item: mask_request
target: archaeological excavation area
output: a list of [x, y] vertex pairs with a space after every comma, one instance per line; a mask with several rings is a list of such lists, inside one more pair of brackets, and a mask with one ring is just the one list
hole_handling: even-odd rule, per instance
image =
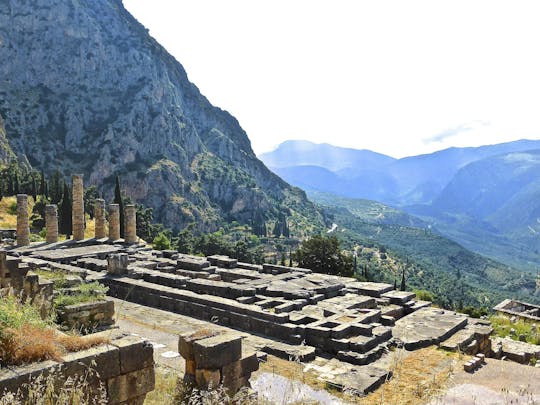
[[[392, 377], [384, 360], [396, 346], [412, 351], [435, 344], [449, 351], [460, 351], [470, 355], [505, 356], [503, 344], [493, 345], [490, 336], [493, 330], [489, 321], [471, 318], [466, 315], [431, 307], [429, 302], [417, 300], [414, 293], [395, 290], [392, 285], [359, 281], [355, 279], [315, 273], [308, 269], [267, 264], [259, 265], [239, 262], [233, 258], [222, 256], [201, 257], [186, 255], [170, 250], [158, 251], [137, 239], [134, 206], [126, 206], [126, 239], [120, 239], [118, 206], [113, 204], [108, 207], [108, 222], [105, 216], [106, 209], [104, 200], [96, 200], [96, 237], [84, 240], [84, 212], [82, 202], [82, 176], [73, 176], [73, 240], [58, 242], [57, 207], [48, 205], [46, 223], [46, 242], [29, 243], [27, 196], [18, 195], [17, 244], [6, 247], [0, 254], [0, 282], [5, 286], [16, 280], [19, 286], [37, 269], [46, 269], [85, 281], [96, 281], [108, 287], [108, 294], [119, 299], [199, 319], [264, 338], [275, 343], [260, 347], [261, 351], [280, 357], [310, 363], [320, 356], [336, 360], [345, 366], [346, 372], [328, 382], [341, 389], [346, 388], [360, 395], [370, 392]], [[240, 341], [233, 335], [216, 336], [211, 330], [201, 334], [180, 336], [179, 352], [186, 362], [186, 377], [201, 386], [226, 382], [234, 391], [249, 384], [249, 374], [256, 369], [257, 356], [242, 351]]]

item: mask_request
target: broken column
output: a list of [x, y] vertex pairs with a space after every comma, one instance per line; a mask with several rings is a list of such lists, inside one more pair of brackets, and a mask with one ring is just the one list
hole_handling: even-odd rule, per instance
[[72, 219], [73, 239], [77, 241], [84, 239], [84, 201], [83, 197], [84, 192], [83, 187], [83, 175], [78, 174], [74, 174], [72, 177], [72, 194], [73, 198], [72, 209]]
[[119, 253], [117, 254], [110, 254], [107, 258], [107, 272], [110, 274], [119, 275], [123, 275], [127, 274], [129, 261], [128, 254], [124, 253]]
[[28, 207], [28, 196], [25, 194], [18, 194], [17, 197], [17, 246], [26, 246], [30, 244], [29, 236], [30, 234], [29, 224]]
[[46, 243], [56, 243], [58, 240], [58, 212], [57, 205], [53, 204], [48, 204], [45, 208], [46, 235]]
[[120, 217], [119, 204], [109, 204], [109, 239], [112, 241], [120, 239]]
[[8, 284], [7, 274], [8, 276], [7, 267], [7, 254], [5, 250], [0, 250], [0, 288], [2, 288], [7, 287], [9, 283]]
[[257, 370], [259, 366], [255, 352], [242, 352], [242, 340], [239, 335], [227, 332], [223, 333], [215, 330], [204, 330], [193, 333], [189, 332], [179, 336], [179, 352], [186, 361], [186, 372], [183, 380], [201, 389], [215, 388], [222, 383], [228, 393], [234, 395], [241, 387], [249, 387], [249, 380], [251, 373]]
[[130, 204], [125, 206], [124, 214], [125, 222], [124, 227], [125, 233], [124, 238], [126, 243], [137, 243], [136, 228], [136, 209], [135, 205]]
[[95, 227], [95, 239], [101, 239], [106, 237], [106, 230], [105, 207], [105, 200], [101, 199], [96, 199], [94, 205]]

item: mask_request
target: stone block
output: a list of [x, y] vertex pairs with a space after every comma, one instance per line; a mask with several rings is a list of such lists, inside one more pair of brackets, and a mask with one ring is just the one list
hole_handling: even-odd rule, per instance
[[109, 404], [117, 404], [139, 398], [155, 388], [155, 378], [154, 367], [147, 367], [147, 368], [116, 376], [107, 380], [107, 391], [109, 398]]
[[178, 351], [183, 358], [191, 361], [195, 360], [193, 345], [195, 341], [212, 337], [218, 335], [220, 332], [216, 330], [201, 330], [196, 332], [187, 332], [179, 335]]
[[119, 348], [120, 372], [124, 374], [140, 369], [150, 367], [154, 364], [153, 353], [153, 347], [151, 343], [134, 336], [128, 336], [113, 341], [112, 344]]
[[251, 351], [242, 354], [242, 358], [239, 360], [226, 365], [222, 367], [222, 381], [225, 386], [230, 382], [237, 379], [245, 376], [249, 377], [251, 373], [257, 371], [259, 367], [259, 361], [255, 352]]
[[219, 369], [196, 369], [195, 376], [195, 380], [198, 387], [204, 389], [217, 388], [220, 384], [221, 374]]
[[120, 366], [119, 349], [111, 345], [104, 344], [85, 350], [66, 354], [63, 358], [63, 371], [64, 375], [84, 374], [89, 368], [98, 371], [100, 379], [107, 379], [120, 374]]
[[241, 358], [241, 352], [242, 340], [240, 336], [230, 333], [224, 333], [215, 336], [203, 339], [197, 340], [193, 343], [193, 355], [198, 368], [211, 369], [218, 369]]

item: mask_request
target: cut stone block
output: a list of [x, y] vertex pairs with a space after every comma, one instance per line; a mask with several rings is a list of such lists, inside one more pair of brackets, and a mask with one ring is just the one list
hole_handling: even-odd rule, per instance
[[218, 369], [241, 358], [241, 352], [242, 340], [240, 336], [230, 333], [226, 333], [203, 339], [197, 340], [193, 343], [193, 353], [197, 368], [212, 369]]

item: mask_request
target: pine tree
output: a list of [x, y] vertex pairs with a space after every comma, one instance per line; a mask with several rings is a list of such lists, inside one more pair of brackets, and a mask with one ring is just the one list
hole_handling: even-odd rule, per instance
[[36, 179], [33, 177], [32, 176], [31, 187], [31, 194], [34, 200], [34, 202], [37, 201], [37, 197], [38, 191]]
[[45, 197], [47, 197], [47, 188], [46, 183], [45, 176], [43, 171], [41, 171], [40, 176], [40, 181], [39, 194]]
[[114, 203], [119, 205], [120, 217], [120, 235], [122, 239], [124, 236], [124, 206], [122, 194], [121, 195], [120, 181], [118, 176], [116, 176], [115, 192]]
[[63, 195], [59, 205], [59, 232], [66, 235], [68, 238], [72, 233], [72, 199], [69, 188], [64, 181], [63, 190]]
[[405, 291], [406, 289], [405, 272], [406, 267], [403, 267], [402, 272], [401, 288], [401, 291]]

